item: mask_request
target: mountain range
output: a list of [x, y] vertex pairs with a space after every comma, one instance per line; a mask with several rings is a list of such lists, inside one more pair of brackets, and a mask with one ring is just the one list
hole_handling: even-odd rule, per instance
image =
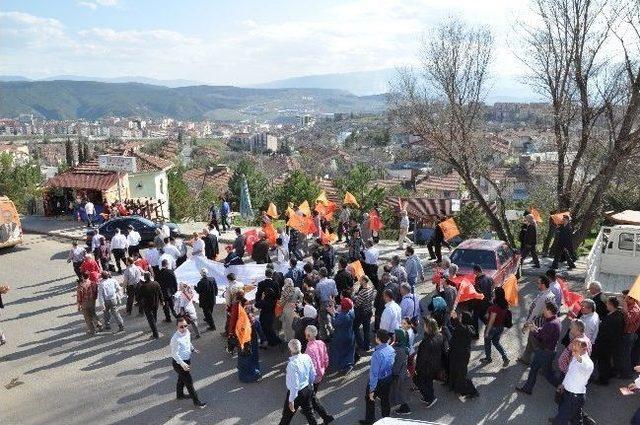
[[352, 112], [357, 113], [380, 112], [386, 108], [385, 96], [357, 96], [342, 90], [305, 88], [265, 89], [202, 85], [172, 88], [164, 86], [136, 83], [109, 83], [89, 81], [62, 81], [10, 81], [0, 82], [0, 117], [15, 117], [22, 113], [58, 120], [83, 118], [92, 120], [108, 116], [172, 117], [178, 119], [200, 119], [237, 120], [248, 119], [269, 120], [306, 113]]

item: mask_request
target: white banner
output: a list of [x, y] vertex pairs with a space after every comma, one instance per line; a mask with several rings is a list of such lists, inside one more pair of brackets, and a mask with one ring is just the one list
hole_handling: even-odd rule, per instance
[[[223, 293], [227, 285], [227, 274], [234, 273], [237, 281], [241, 282], [246, 285], [257, 285], [257, 283], [265, 279], [266, 264], [252, 264], [236, 265], [225, 267], [223, 263], [210, 260], [202, 256], [193, 256], [176, 269], [175, 273], [178, 283], [184, 282], [189, 284], [195, 286], [201, 278], [200, 269], [205, 268], [208, 272], [208, 276], [213, 277], [217, 283], [218, 289], [218, 303], [224, 303]], [[274, 269], [279, 272], [286, 273], [289, 267], [288, 263], [282, 264], [274, 263]], [[255, 290], [247, 294], [247, 299], [252, 300], [255, 296]], [[298, 262], [298, 268], [302, 268], [303, 262]]]

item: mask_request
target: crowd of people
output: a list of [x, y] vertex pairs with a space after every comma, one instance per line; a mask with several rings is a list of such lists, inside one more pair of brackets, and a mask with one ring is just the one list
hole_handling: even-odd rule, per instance
[[[227, 275], [223, 293], [204, 267], [196, 285], [176, 281], [174, 269], [187, 259], [187, 246], [192, 246], [191, 255], [223, 260], [227, 264], [242, 264], [247, 260], [246, 237], [239, 229], [225, 259], [220, 254], [216, 222], [186, 241], [173, 239], [159, 230], [155, 241], [142, 256], [134, 228], [125, 235], [119, 232], [108, 242], [97, 233], [86, 248], [74, 243], [68, 257], [79, 279], [77, 294], [78, 308], [84, 315], [88, 334], [110, 329], [113, 319], [121, 332], [125, 325], [117, 307], [126, 293], [126, 315], [131, 315], [137, 303], [138, 314], [146, 316], [153, 339], [158, 339], [157, 312], [162, 307], [166, 322], [177, 322], [177, 329], [171, 340], [172, 365], [178, 376], [176, 398], [188, 398], [198, 407], [206, 406], [196, 393], [190, 372], [192, 352], [191, 335], [200, 338], [197, 304], [210, 331], [218, 329], [212, 317], [218, 295], [225, 296], [225, 322], [221, 332], [229, 353], [237, 354], [238, 380], [253, 383], [261, 379], [260, 351], [285, 347], [290, 355], [286, 370], [286, 395], [280, 424], [288, 424], [299, 408], [309, 423], [316, 423], [315, 413], [327, 424], [334, 420], [317, 395], [326, 373], [346, 374], [370, 356], [365, 398], [365, 416], [359, 423], [373, 424], [378, 399], [382, 416], [411, 414], [410, 391], [416, 391], [428, 409], [438, 401], [434, 382], [441, 382], [464, 402], [480, 395], [468, 373], [473, 341], [483, 337], [485, 355], [480, 365], [491, 364], [493, 348], [499, 353], [504, 368], [512, 365], [500, 338], [513, 327], [512, 315], [503, 290], [477, 265], [469, 287], [461, 288], [458, 277], [459, 268], [445, 256], [435, 263], [441, 277], [433, 294], [419, 301], [414, 290], [425, 277], [423, 265], [412, 246], [404, 247], [404, 259], [395, 254], [387, 265], [380, 261], [378, 246], [372, 233], [350, 218], [340, 235], [348, 242], [341, 256], [327, 239], [312, 239], [308, 257], [296, 254], [297, 245], [291, 245], [292, 231], [280, 230], [274, 247], [267, 244], [265, 234], [259, 234], [250, 256], [257, 264], [266, 264], [264, 276], [256, 285], [239, 281], [232, 272]], [[529, 307], [522, 332], [528, 333], [526, 347], [517, 361], [530, 369], [525, 382], [515, 390], [530, 396], [541, 373], [557, 392], [558, 412], [550, 421], [555, 424], [586, 423], [591, 420], [583, 408], [589, 381], [606, 386], [614, 376], [629, 380], [640, 355], [640, 305], [626, 293], [623, 298], [605, 297], [597, 281], [590, 285], [591, 298], [582, 301], [580, 314], [568, 313], [569, 331], [563, 337], [560, 314], [564, 299], [554, 268], [537, 278], [538, 293]], [[97, 317], [96, 305], [103, 305], [103, 320]], [[111, 258], [115, 259], [117, 272], [110, 270]], [[354, 261], [360, 261], [361, 271], [352, 266]], [[123, 274], [120, 283], [113, 273]], [[637, 382], [628, 387], [635, 392]], [[534, 256], [534, 268], [540, 265]]]

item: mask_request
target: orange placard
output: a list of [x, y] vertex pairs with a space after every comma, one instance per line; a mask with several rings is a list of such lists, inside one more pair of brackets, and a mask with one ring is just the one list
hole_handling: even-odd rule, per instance
[[355, 206], [359, 208], [360, 207], [356, 199], [350, 192], [346, 192], [344, 198], [343, 203], [346, 204], [350, 204]]
[[360, 279], [361, 277], [365, 275], [365, 273], [362, 266], [360, 261], [358, 260], [357, 260], [349, 264], [350, 272], [356, 279]]
[[443, 232], [445, 240], [449, 240], [460, 234], [460, 232], [453, 218], [449, 218], [438, 224]]
[[309, 204], [307, 200], [304, 201], [304, 202], [300, 204], [299, 209], [299, 211], [303, 213], [304, 215], [308, 217], [311, 216], [311, 210]]
[[251, 339], [251, 330], [252, 332], [251, 322], [244, 308], [240, 304], [238, 307], [238, 315], [235, 328], [235, 333], [237, 337], [240, 348], [244, 347], [245, 344], [250, 343]]
[[557, 226], [561, 225], [562, 223], [563, 217], [566, 215], [570, 215], [570, 212], [568, 211], [564, 211], [566, 212], [562, 212], [554, 214], [550, 216], [551, 221]]
[[266, 212], [267, 215], [272, 218], [275, 219], [278, 217], [277, 209], [274, 203], [270, 203]]
[[512, 274], [508, 276], [503, 285], [503, 288], [505, 293], [505, 297], [510, 306], [517, 306], [519, 303], [519, 293], [518, 288], [517, 279], [515, 275]]
[[530, 213], [533, 217], [535, 222], [540, 223], [542, 223], [542, 218], [540, 213], [537, 209], [532, 206], [530, 209]]

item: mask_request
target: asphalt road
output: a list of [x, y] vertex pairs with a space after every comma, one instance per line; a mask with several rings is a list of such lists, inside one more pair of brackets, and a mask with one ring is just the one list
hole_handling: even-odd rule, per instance
[[[12, 251], [0, 253], [0, 282], [9, 284], [13, 290], [4, 297], [6, 307], [0, 317], [0, 327], [7, 335], [8, 343], [0, 349], [0, 424], [22, 425], [39, 424], [273, 424], [278, 422], [285, 395], [284, 378], [286, 354], [278, 348], [260, 352], [264, 377], [258, 384], [241, 384], [237, 378], [235, 359], [225, 353], [223, 340], [217, 332], [205, 332], [202, 339], [195, 342], [201, 353], [194, 358], [193, 367], [197, 391], [208, 404], [205, 410], [194, 410], [190, 401], [175, 401], [175, 375], [170, 365], [168, 344], [174, 324], [159, 323], [162, 337], [157, 341], [149, 341], [148, 327], [143, 317], [125, 317], [126, 332], [119, 334], [104, 334], [91, 338], [85, 336], [83, 319], [75, 306], [75, 284], [72, 269], [66, 262], [68, 243], [44, 236], [26, 235], [26, 244]], [[413, 394], [410, 404], [414, 412], [407, 419], [457, 424], [485, 424], [489, 423], [542, 424], [555, 413], [552, 388], [543, 378], [539, 379], [532, 397], [514, 393], [514, 386], [526, 377], [526, 369], [515, 363], [503, 370], [497, 362], [481, 368], [482, 345], [478, 344], [473, 349], [470, 367], [472, 377], [481, 397], [463, 403], [436, 383], [437, 404], [428, 411]], [[364, 415], [363, 397], [369, 363], [364, 358], [348, 376], [328, 375], [321, 388], [320, 398], [330, 412], [337, 417], [336, 424], [353, 424]], [[587, 404], [588, 412], [601, 424], [626, 424], [639, 404], [635, 396], [622, 397], [617, 390], [624, 382], [614, 380], [610, 387], [590, 387]], [[515, 327], [502, 337], [511, 359], [515, 360], [525, 343], [524, 337]], [[521, 280], [521, 305], [513, 314], [517, 326], [532, 291], [531, 276]], [[216, 323], [223, 324], [222, 308], [216, 310]], [[432, 289], [431, 285], [423, 285], [420, 289], [423, 294]], [[305, 423], [299, 414], [293, 423]]]

